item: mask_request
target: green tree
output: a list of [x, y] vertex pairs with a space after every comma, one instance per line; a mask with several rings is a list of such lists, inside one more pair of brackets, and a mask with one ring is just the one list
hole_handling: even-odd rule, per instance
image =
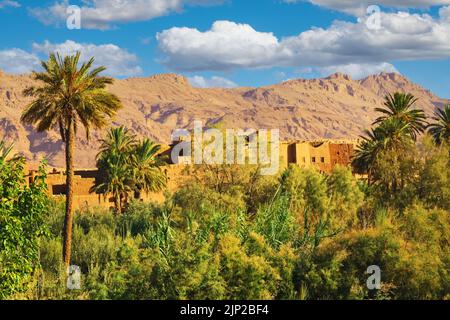
[[435, 113], [435, 117], [433, 118], [436, 122], [429, 125], [428, 128], [429, 133], [433, 136], [436, 144], [440, 145], [445, 142], [450, 142], [450, 105], [448, 105], [443, 109], [438, 109]]
[[427, 137], [422, 143], [421, 157], [420, 166], [418, 171], [417, 188], [417, 194], [426, 206], [431, 208], [436, 207], [450, 210], [450, 153], [448, 149], [443, 146], [436, 146], [433, 142], [431, 137]]
[[41, 132], [59, 128], [62, 140], [65, 144], [66, 162], [66, 213], [64, 227], [64, 235], [63, 258], [66, 266], [69, 266], [71, 258], [71, 247], [73, 216], [73, 189], [74, 167], [74, 152], [77, 129], [81, 125], [85, 128], [87, 137], [89, 138], [90, 130], [104, 127], [107, 123], [107, 119], [115, 115], [122, 105], [118, 97], [108, 92], [105, 87], [113, 82], [113, 78], [98, 76], [101, 72], [106, 71], [104, 67], [93, 68], [94, 57], [79, 67], [81, 53], [77, 51], [76, 55], [63, 57], [59, 55], [51, 54], [47, 62], [42, 61], [43, 72], [33, 72], [33, 78], [43, 85], [36, 87], [30, 87], [23, 91], [25, 95], [35, 98], [22, 114], [21, 120], [24, 124], [31, 125], [37, 124], [37, 130]]
[[360, 190], [357, 179], [353, 176], [350, 168], [337, 166], [327, 178], [328, 193], [331, 200], [330, 203], [330, 208], [333, 224], [342, 228], [348, 228], [355, 225], [358, 209], [362, 206], [364, 198], [364, 193]]
[[97, 166], [102, 175], [101, 179], [90, 191], [102, 194], [106, 197], [110, 194], [113, 199], [116, 212], [120, 214], [123, 210], [123, 205], [132, 189], [132, 173], [130, 165], [131, 163], [131, 154], [136, 145], [136, 137], [124, 126], [109, 129], [105, 138], [101, 140], [100, 150], [97, 156]]
[[142, 192], [156, 192], [162, 190], [166, 185], [166, 177], [162, 171], [161, 168], [164, 164], [163, 160], [157, 156], [161, 148], [161, 146], [147, 139], [145, 139], [137, 145], [133, 151], [131, 159], [132, 165], [134, 190], [136, 199], [140, 201]]
[[101, 140], [100, 152], [97, 156], [97, 165], [99, 169], [103, 174], [102, 178], [90, 191], [104, 194], [105, 196], [112, 195], [115, 205], [116, 212], [121, 213], [130, 193], [134, 192], [135, 198], [140, 200], [142, 192], [154, 192], [162, 190], [166, 185], [166, 178], [160, 167], [163, 165], [163, 160], [157, 156], [161, 148], [159, 145], [147, 139], [138, 142], [136, 137], [126, 127], [118, 127], [109, 130], [105, 139]]
[[411, 94], [401, 93], [397, 92], [392, 95], [390, 94], [385, 97], [385, 108], [376, 108], [375, 110], [383, 114], [373, 124], [379, 124], [389, 119], [396, 119], [407, 125], [412, 138], [416, 140], [418, 134], [423, 133], [427, 125], [426, 120], [426, 116], [423, 110], [413, 108], [415, 104], [418, 100]]
[[31, 185], [26, 184], [24, 174], [24, 158], [12, 156], [8, 161], [6, 157], [11, 151], [11, 147], [6, 148], [4, 143], [0, 141], [0, 299], [5, 299], [16, 293], [25, 291], [32, 278], [32, 274], [39, 269], [39, 238], [48, 234], [44, 222], [44, 216], [48, 207], [48, 201], [45, 180], [45, 166], [41, 166], [38, 174]]
[[377, 164], [379, 159], [382, 154], [390, 154], [400, 156], [403, 151], [407, 151], [414, 144], [410, 133], [410, 129], [409, 125], [401, 120], [394, 118], [384, 120], [378, 127], [370, 131], [366, 131], [366, 136], [360, 137], [363, 139], [358, 146], [352, 164], [356, 172], [362, 174], [368, 174], [369, 185], [377, 181], [377, 176], [379, 172], [377, 169]]

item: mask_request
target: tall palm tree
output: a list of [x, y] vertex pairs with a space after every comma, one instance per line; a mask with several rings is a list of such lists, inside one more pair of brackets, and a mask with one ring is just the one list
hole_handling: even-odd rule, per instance
[[145, 139], [138, 144], [134, 150], [132, 156], [132, 162], [133, 178], [135, 193], [135, 199], [140, 200], [142, 192], [156, 192], [162, 190], [166, 185], [166, 177], [161, 170], [163, 163], [162, 159], [157, 157], [157, 156], [162, 146], [156, 144], [148, 139]]
[[48, 62], [42, 61], [43, 72], [33, 72], [33, 78], [41, 83], [41, 86], [30, 87], [23, 91], [25, 95], [35, 98], [22, 114], [21, 121], [27, 125], [37, 125], [37, 130], [41, 132], [58, 128], [62, 139], [65, 144], [66, 162], [66, 209], [64, 229], [63, 257], [65, 265], [69, 266], [71, 258], [71, 247], [73, 212], [74, 149], [77, 130], [80, 125], [85, 128], [87, 138], [89, 138], [90, 130], [104, 127], [107, 123], [108, 118], [112, 118], [122, 106], [119, 98], [106, 90], [106, 86], [113, 82], [112, 78], [100, 76], [100, 73], [104, 71], [105, 67], [93, 68], [94, 57], [79, 66], [80, 51], [74, 55], [62, 57], [58, 54], [50, 54]]
[[436, 122], [428, 126], [428, 130], [435, 140], [436, 144], [440, 145], [444, 142], [450, 142], [450, 104], [443, 109], [438, 109], [435, 113], [435, 117], [433, 118]]
[[426, 116], [423, 110], [413, 108], [415, 104], [418, 100], [411, 94], [401, 93], [397, 92], [392, 95], [390, 94], [385, 97], [385, 108], [377, 108], [374, 110], [383, 114], [373, 124], [379, 124], [388, 119], [397, 119], [409, 125], [410, 129], [410, 134], [415, 141], [417, 139], [417, 135], [425, 131], [427, 125], [426, 120]]

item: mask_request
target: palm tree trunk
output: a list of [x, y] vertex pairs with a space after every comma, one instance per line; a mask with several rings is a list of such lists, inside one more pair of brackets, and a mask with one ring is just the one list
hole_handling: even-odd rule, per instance
[[120, 214], [122, 210], [121, 207], [121, 197], [120, 195], [116, 195], [115, 197], [114, 195], [115, 206], [116, 210], [116, 214]]
[[73, 188], [74, 168], [73, 159], [75, 135], [73, 123], [69, 122], [66, 139], [66, 206], [66, 212], [64, 224], [64, 234], [63, 253], [63, 257], [66, 268], [70, 266], [71, 258], [72, 227], [73, 223]]

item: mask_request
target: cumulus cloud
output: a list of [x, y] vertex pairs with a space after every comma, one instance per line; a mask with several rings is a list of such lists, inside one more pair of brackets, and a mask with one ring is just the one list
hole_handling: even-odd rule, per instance
[[6, 0], [2, 0], [4, 1], [0, 1], [0, 9], [2, 9], [8, 7], [18, 8], [21, 7], [20, 3], [16, 2], [18, 1]]
[[450, 6], [446, 6], [448, 7], [442, 7], [439, 12], [441, 19], [445, 20], [449, 20], [450, 22]]
[[83, 44], [68, 40], [64, 43], [54, 44], [47, 41], [43, 43], [34, 43], [32, 47], [32, 52], [27, 52], [20, 49], [15, 49], [0, 51], [0, 68], [9, 73], [14, 73], [18, 74], [25, 73], [40, 69], [40, 59], [46, 59], [49, 53], [53, 52], [57, 52], [64, 56], [66, 55], [73, 54], [77, 51], [81, 51], [81, 60], [85, 61], [91, 57], [95, 57], [95, 66], [103, 66], [108, 67], [104, 74], [116, 77], [122, 77], [133, 76], [141, 74], [142, 70], [138, 63], [138, 59], [135, 55], [130, 53], [126, 50], [112, 44], [97, 45], [93, 44]]
[[[185, 5], [196, 5], [201, 6], [216, 5], [221, 3], [225, 0], [84, 0], [84, 4], [81, 8], [81, 18], [82, 28], [95, 29], [109, 29], [113, 23], [124, 23], [138, 21], [144, 21], [169, 14], [173, 12], [180, 12]], [[68, 0], [59, 1], [48, 7], [40, 7], [30, 9], [30, 13], [43, 23], [47, 25], [57, 25], [65, 22], [68, 16], [67, 11], [69, 4]]]
[[188, 78], [190, 83], [193, 87], [204, 88], [234, 88], [238, 86], [237, 84], [230, 80], [222, 77], [217, 76], [213, 76], [210, 78], [206, 78], [202, 76], [194, 76]]
[[366, 14], [367, 8], [371, 5], [375, 4], [380, 6], [392, 8], [399, 8], [403, 9], [412, 8], [426, 9], [435, 6], [448, 5], [450, 4], [450, 0], [379, 0], [375, 1], [369, 0], [357, 0], [359, 1], [351, 0], [283, 0], [283, 2], [290, 3], [295, 3], [303, 1], [307, 1], [313, 4], [324, 7], [339, 11], [345, 12], [350, 14], [360, 16]]
[[280, 43], [276, 37], [271, 33], [265, 33], [254, 30], [250, 25], [244, 24], [239, 24], [228, 21], [218, 21], [213, 24], [211, 29], [205, 32], [189, 28], [172, 28], [157, 34], [157, 38], [159, 47], [164, 56], [161, 62], [174, 69], [187, 71], [206, 70], [222, 70], [245, 67], [245, 68], [260, 67], [268, 64], [272, 65], [274, 60], [279, 56]]
[[35, 54], [29, 53], [25, 51], [20, 49], [15, 48], [11, 49], [0, 51], [0, 69], [8, 73], [21, 74], [27, 73], [40, 67], [40, 60]]
[[81, 60], [86, 60], [91, 57], [95, 57], [95, 65], [98, 66], [102, 65], [108, 67], [105, 73], [111, 76], [132, 76], [141, 74], [142, 70], [138, 63], [138, 57], [130, 53], [126, 50], [119, 47], [113, 44], [96, 45], [94, 44], [83, 44], [68, 40], [66, 42], [58, 44], [53, 44], [47, 41], [41, 44], [37, 43], [33, 44], [33, 50], [47, 55], [52, 52], [57, 52], [63, 55], [72, 55], [78, 51], [81, 51]]
[[399, 73], [397, 69], [393, 65], [389, 63], [380, 63], [376, 64], [351, 64], [332, 66], [320, 68], [318, 70], [324, 77], [337, 72], [349, 75], [354, 79], [361, 79], [373, 74], [378, 74], [383, 72], [392, 73]]
[[170, 68], [181, 71], [195, 71], [228, 70], [240, 68], [302, 67], [330, 68], [343, 65], [353, 70], [357, 64], [361, 70], [369, 67], [377, 69], [391, 69], [386, 62], [405, 60], [449, 58], [450, 54], [450, 22], [447, 18], [448, 10], [441, 10], [441, 18], [435, 19], [426, 14], [394, 13], [381, 13], [381, 29], [373, 30], [367, 26], [365, 18], [361, 18], [356, 23], [336, 21], [328, 29], [314, 28], [295, 36], [279, 39], [271, 33], [257, 31], [247, 24], [239, 24], [228, 21], [219, 21], [214, 23], [211, 29], [204, 32], [190, 28], [172, 28], [161, 32], [156, 36], [161, 54], [161, 62]]

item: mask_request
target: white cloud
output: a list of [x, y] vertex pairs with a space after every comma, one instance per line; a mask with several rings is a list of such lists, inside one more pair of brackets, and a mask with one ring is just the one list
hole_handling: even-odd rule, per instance
[[[204, 6], [220, 4], [224, 0], [84, 0], [85, 5], [81, 7], [81, 18], [82, 28], [93, 29], [109, 29], [113, 23], [124, 23], [136, 21], [144, 21], [169, 14], [173, 12], [180, 12], [185, 5], [197, 5]], [[48, 7], [30, 9], [31, 14], [44, 24], [49, 25], [57, 25], [65, 22], [68, 16], [65, 9], [70, 5], [68, 0], [59, 1]]]
[[329, 8], [335, 10], [340, 11], [359, 16], [366, 14], [367, 8], [371, 5], [375, 5], [387, 7], [392, 8], [397, 8], [404, 9], [413, 8], [426, 9], [435, 6], [448, 5], [450, 4], [450, 0], [378, 0], [374, 1], [370, 0], [283, 0], [283, 2], [290, 3], [295, 3], [303, 1], [307, 1], [313, 4], [320, 6]]
[[234, 88], [238, 86], [237, 84], [230, 80], [222, 77], [216, 76], [214, 76], [210, 78], [206, 78], [202, 76], [194, 76], [188, 78], [190, 83], [193, 87], [204, 88]]
[[319, 69], [319, 71], [324, 77], [337, 72], [349, 75], [354, 79], [361, 79], [373, 74], [378, 74], [383, 72], [392, 73], [399, 73], [397, 69], [391, 64], [387, 63], [381, 63], [377, 64], [351, 64], [334, 66], [324, 67]]
[[0, 51], [0, 69], [8, 73], [21, 74], [29, 73], [32, 70], [38, 69], [40, 66], [40, 59], [36, 55], [32, 54], [20, 49], [14, 48], [16, 49], [11, 49]]
[[326, 67], [355, 65], [385, 67], [387, 62], [406, 60], [450, 58], [450, 20], [446, 20], [446, 10], [441, 10], [441, 19], [434, 19], [427, 14], [391, 13], [381, 13], [381, 30], [369, 30], [363, 17], [355, 23], [336, 21], [328, 29], [314, 28], [295, 36], [279, 39], [271, 33], [259, 32], [248, 25], [225, 21], [215, 22], [210, 30], [204, 32], [190, 28], [172, 28], [159, 33], [157, 37], [162, 63], [175, 70], [189, 71], [229, 70], [238, 68], [309, 67], [326, 68]]
[[163, 63], [174, 69], [190, 71], [197, 70], [222, 70], [245, 67], [261, 67], [272, 62], [279, 54], [280, 44], [275, 36], [271, 33], [264, 33], [255, 31], [252, 27], [246, 24], [239, 24], [228, 21], [218, 21], [213, 24], [211, 30], [205, 32], [201, 32], [196, 29], [186, 28], [172, 28], [157, 34], [157, 38], [160, 50], [164, 53]]
[[101, 65], [107, 67], [105, 74], [112, 76], [133, 76], [141, 74], [142, 70], [138, 63], [138, 57], [130, 53], [126, 50], [119, 47], [113, 44], [96, 45], [94, 44], [81, 44], [69, 40], [59, 44], [53, 44], [47, 41], [41, 44], [33, 43], [33, 50], [47, 55], [52, 52], [57, 52], [63, 55], [73, 55], [76, 51], [81, 51], [81, 60], [86, 60], [92, 57], [95, 57], [95, 66], [99, 66]]
[[450, 22], [450, 6], [446, 6], [448, 7], [442, 7], [439, 12], [439, 14], [441, 18], [441, 19], [445, 20], [449, 20]]
[[34, 70], [40, 69], [40, 59], [46, 59], [49, 53], [53, 52], [57, 52], [63, 55], [73, 54], [77, 51], [81, 51], [81, 60], [85, 61], [91, 57], [95, 57], [95, 66], [105, 66], [107, 69], [104, 74], [117, 77], [135, 76], [142, 73], [142, 69], [138, 64], [138, 59], [135, 55], [130, 53], [126, 50], [112, 44], [97, 45], [93, 44], [81, 44], [69, 40], [63, 43], [53, 44], [47, 41], [41, 44], [35, 43], [33, 45], [32, 52], [27, 52], [20, 49], [16, 49], [0, 51], [0, 68], [10, 73], [28, 73]]
[[0, 1], [0, 9], [2, 9], [8, 7], [18, 8], [21, 7], [20, 3], [16, 2], [18, 1], [6, 0], [2, 0], [4, 1]]

